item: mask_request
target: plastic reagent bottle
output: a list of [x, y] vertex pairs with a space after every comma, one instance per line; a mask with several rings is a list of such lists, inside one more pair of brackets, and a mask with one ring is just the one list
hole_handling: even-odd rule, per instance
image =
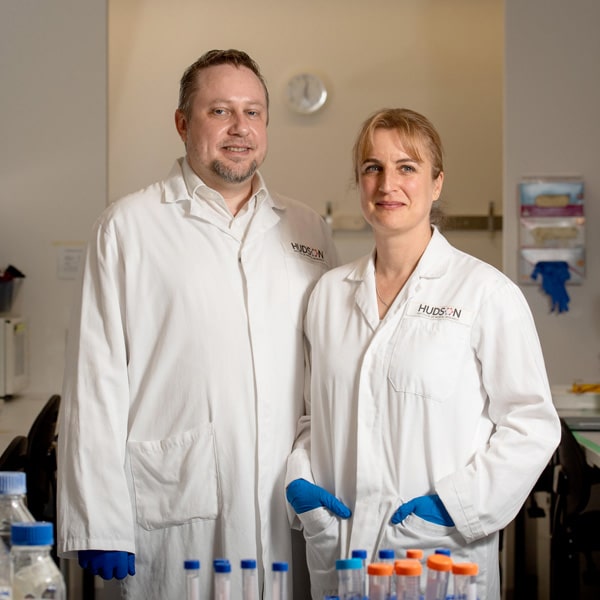
[[258, 587], [257, 580], [257, 564], [255, 559], [241, 559], [242, 585], [242, 600], [257, 600]]
[[363, 567], [362, 559], [358, 558], [351, 558], [349, 559], [340, 559], [336, 560], [336, 569], [338, 577], [338, 595], [341, 600], [363, 600], [361, 584], [361, 571]]
[[368, 565], [367, 570], [369, 581], [369, 594], [368, 596], [369, 600], [387, 600], [391, 597], [392, 583], [392, 579], [394, 567], [391, 563], [372, 563]]
[[406, 549], [406, 559], [417, 559], [421, 564], [422, 569], [420, 581], [420, 587], [422, 594], [425, 588], [427, 571], [426, 568], [426, 564], [424, 558], [424, 550], [416, 548]]
[[34, 522], [35, 519], [26, 506], [26, 474], [23, 472], [0, 471], [0, 535], [8, 552], [11, 546], [11, 523]]
[[477, 595], [476, 576], [478, 573], [478, 565], [475, 563], [456, 563], [452, 565], [452, 570], [454, 582], [454, 600], [477, 600]]
[[380, 549], [378, 553], [378, 557], [380, 562], [389, 562], [393, 564], [393, 563], [395, 559], [395, 551], [392, 549]]
[[420, 582], [422, 571], [422, 566], [419, 560], [411, 558], [395, 560], [396, 586], [396, 594], [397, 600], [419, 600], [420, 596]]
[[0, 596], [0, 600], [9, 600], [12, 596], [12, 586], [13, 568], [10, 554], [11, 540], [11, 524], [18, 522], [33, 522], [34, 518], [26, 506], [26, 474], [22, 472], [4, 471], [0, 473]]
[[449, 577], [452, 567], [452, 559], [446, 555], [440, 554], [432, 554], [427, 559], [427, 565], [428, 571], [425, 592], [425, 600], [445, 600], [448, 587]]
[[272, 565], [272, 600], [287, 600], [287, 586], [288, 562], [274, 562]]
[[228, 559], [214, 559], [213, 564], [214, 590], [214, 600], [230, 600], [231, 586], [231, 565]]
[[11, 555], [14, 569], [13, 584], [13, 600], [23, 600], [31, 598], [50, 598], [56, 600], [66, 600], [65, 584], [62, 574], [51, 556], [50, 552], [54, 542], [53, 535], [53, 525], [49, 522], [30, 522], [28, 523], [14, 523], [11, 527]]
[[184, 566], [186, 581], [186, 600], [200, 600], [200, 561], [194, 559], [184, 560]]
[[362, 549], [356, 549], [352, 550], [351, 557], [359, 559], [362, 561], [362, 567], [360, 571], [361, 585], [361, 597], [365, 599], [367, 598], [367, 589], [366, 562], [368, 554], [366, 550]]

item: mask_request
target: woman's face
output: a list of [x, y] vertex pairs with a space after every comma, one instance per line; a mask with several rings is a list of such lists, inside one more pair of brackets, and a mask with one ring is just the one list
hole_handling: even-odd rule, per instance
[[399, 132], [392, 129], [377, 128], [373, 135], [372, 146], [359, 167], [358, 179], [361, 198], [361, 209], [366, 220], [372, 227], [375, 234], [393, 235], [412, 232], [430, 235], [430, 213], [432, 205], [440, 196], [443, 180], [443, 172], [434, 180], [432, 174], [432, 164], [426, 147], [419, 148], [423, 160], [419, 161], [405, 151]]

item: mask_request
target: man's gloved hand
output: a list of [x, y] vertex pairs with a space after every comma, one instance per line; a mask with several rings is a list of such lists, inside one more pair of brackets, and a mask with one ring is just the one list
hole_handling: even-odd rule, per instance
[[120, 551], [87, 550], [78, 552], [78, 562], [81, 567], [90, 571], [95, 575], [98, 575], [104, 579], [108, 580], [115, 578], [119, 580], [123, 579], [128, 575], [135, 575], [135, 555], [131, 553]]
[[286, 497], [288, 501], [292, 506], [297, 514], [301, 514], [308, 511], [321, 507], [326, 508], [339, 517], [343, 519], [349, 518], [352, 514], [350, 509], [334, 496], [324, 489], [303, 479], [296, 479], [289, 484], [286, 489]]
[[401, 505], [393, 515], [390, 522], [395, 525], [401, 523], [409, 514], [413, 513], [424, 520], [440, 525], [447, 526], [454, 526], [454, 523], [438, 495], [428, 495], [417, 497]]

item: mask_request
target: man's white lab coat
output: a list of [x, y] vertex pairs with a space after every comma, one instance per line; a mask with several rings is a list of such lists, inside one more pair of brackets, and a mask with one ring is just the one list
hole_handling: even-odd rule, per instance
[[178, 161], [167, 179], [110, 205], [97, 222], [85, 261], [81, 296], [71, 329], [59, 430], [58, 548], [61, 555], [72, 555], [83, 548], [135, 552], [137, 575], [127, 578], [128, 599], [184, 598], [184, 559], [201, 559], [202, 597], [209, 598], [213, 558], [226, 557], [233, 563], [232, 597], [240, 597], [239, 565], [241, 558], [257, 558], [260, 585], [265, 584], [265, 598], [270, 598], [269, 579], [272, 561], [291, 561], [290, 532], [284, 493], [285, 464], [303, 408], [304, 363], [302, 322], [309, 293], [319, 276], [337, 261], [328, 230], [320, 216], [303, 204], [269, 194], [264, 187], [258, 192], [257, 209], [243, 240], [223, 225], [215, 211], [189, 195]]

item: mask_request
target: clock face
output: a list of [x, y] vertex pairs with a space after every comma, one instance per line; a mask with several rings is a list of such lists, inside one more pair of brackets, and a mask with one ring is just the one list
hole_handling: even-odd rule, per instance
[[305, 114], [314, 113], [324, 105], [327, 98], [327, 90], [323, 82], [318, 76], [308, 73], [301, 73], [291, 78], [287, 85], [287, 99], [291, 108], [300, 113]]

